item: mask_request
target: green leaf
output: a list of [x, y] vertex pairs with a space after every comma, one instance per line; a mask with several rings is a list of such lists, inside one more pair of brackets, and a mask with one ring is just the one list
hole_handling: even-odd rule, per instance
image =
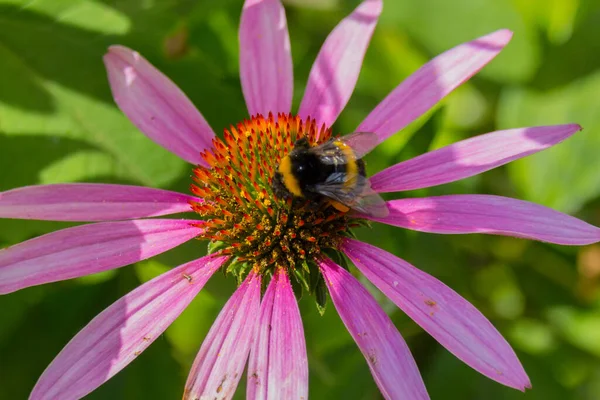
[[[122, 41], [112, 35], [125, 32], [130, 23], [126, 15], [92, 1], [66, 1], [55, 7], [34, 6], [20, 9], [0, 4], [0, 58], [4, 61], [0, 66], [0, 86], [10, 88], [0, 96], [0, 131], [10, 147], [1, 149], [9, 152], [21, 138], [48, 137], [60, 152], [54, 152], [51, 163], [28, 183], [44, 183], [94, 179], [108, 177], [153, 186], [165, 185], [177, 177], [186, 167], [184, 162], [143, 136], [117, 108], [111, 98], [101, 57], [111, 43]], [[40, 152], [18, 160], [11, 166], [16, 173], [29, 162], [29, 158], [49, 157]], [[60, 143], [67, 140], [66, 146]]]
[[539, 24], [545, 31], [550, 42], [560, 44], [565, 42], [570, 38], [573, 31], [577, 14], [581, 5], [581, 0], [548, 1], [544, 0], [523, 0], [514, 2], [521, 12], [521, 14], [533, 24]]
[[195, 356], [218, 313], [223, 304], [216, 299], [211, 293], [203, 289], [181, 314], [165, 332], [166, 339], [173, 345], [174, 356], [182, 365], [191, 365]]
[[318, 274], [319, 278], [318, 279], [317, 284], [314, 290], [315, 294], [315, 303], [318, 311], [321, 316], [325, 314], [327, 302], [328, 292], [322, 275]]
[[516, 321], [510, 331], [510, 341], [517, 347], [526, 351], [531, 354], [546, 354], [553, 350], [557, 347], [557, 341], [551, 327], [547, 324], [537, 320], [524, 318]]
[[307, 291], [310, 291], [310, 286], [306, 279], [305, 280], [305, 276], [303, 272], [296, 268], [292, 270], [296, 279], [297, 283], [301, 284], [302, 288]]
[[226, 243], [222, 241], [216, 241], [212, 240], [208, 242], [207, 249], [207, 254], [212, 254], [227, 247]]
[[169, 267], [153, 259], [151, 260], [145, 261], [134, 264], [134, 270], [137, 277], [140, 281], [143, 284], [170, 270]]
[[498, 29], [507, 28], [516, 33], [511, 42], [493, 62], [482, 70], [481, 75], [499, 81], [522, 82], [531, 78], [540, 63], [540, 52], [535, 30], [530, 25], [526, 25], [513, 2], [505, 0], [429, 0], [427, 1], [398, 1], [386, 3], [386, 9], [381, 18], [381, 26], [395, 26], [399, 24], [412, 36], [417, 38], [433, 55], [438, 54], [464, 42], [469, 41]]
[[600, 310], [594, 310], [586, 311], [564, 306], [566, 307], [556, 307], [549, 311], [549, 319], [559, 331], [569, 342], [578, 347], [597, 356], [600, 356]]
[[500, 316], [507, 319], [515, 319], [523, 313], [525, 305], [524, 295], [518, 286], [511, 270], [506, 265], [496, 264], [480, 270], [475, 276], [476, 288], [480, 296], [484, 297], [488, 297], [495, 313]]
[[501, 98], [497, 117], [500, 128], [519, 127], [568, 123], [579, 123], [585, 129], [555, 147], [509, 164], [510, 176], [522, 196], [526, 199], [569, 213], [577, 212], [586, 202], [600, 195], [600, 157], [598, 152], [600, 148], [600, 113], [598, 113], [598, 94], [600, 90], [600, 73], [596, 73], [558, 89], [545, 92], [541, 92], [525, 89], [506, 89]]
[[[13, 151], [25, 141], [43, 140], [50, 152], [28, 150], [28, 155], [11, 162], [13, 182], [3, 184], [109, 180], [130, 182], [150, 186], [168, 186], [192, 167], [147, 138], [132, 125], [116, 106], [111, 96], [102, 57], [109, 45], [120, 43], [136, 49], [180, 85], [210, 121], [212, 116], [217, 120], [216, 131], [240, 119], [245, 113], [236, 75], [235, 85], [222, 83], [230, 78], [222, 75], [214, 60], [207, 61], [195, 51], [175, 62], [168, 62], [157, 44], [166, 39], [179, 20], [172, 4], [162, 3], [148, 9], [136, 1], [121, 1], [118, 8], [89, 0], [67, 0], [59, 2], [18, 2], [14, 4], [0, 4], [0, 88], [0, 137], [2, 153]], [[37, 172], [36, 176], [22, 176], [20, 170]], [[31, 159], [42, 158], [43, 162], [35, 162], [36, 168], [29, 167]], [[204, 79], [197, 79], [200, 73]]]

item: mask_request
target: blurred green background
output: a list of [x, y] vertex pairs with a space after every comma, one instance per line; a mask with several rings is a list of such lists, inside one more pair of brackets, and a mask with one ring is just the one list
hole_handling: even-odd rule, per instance
[[[122, 44], [138, 50], [185, 91], [217, 132], [247, 116], [239, 83], [237, 30], [242, 0], [0, 0], [0, 191], [31, 184], [81, 181], [138, 184], [187, 192], [191, 167], [144, 137], [122, 115], [111, 98], [102, 59], [108, 45]], [[516, 34], [506, 49], [476, 77], [452, 94], [437, 108], [375, 150], [367, 159], [371, 174], [398, 161], [473, 135], [503, 128], [573, 122], [581, 123], [585, 130], [557, 147], [470, 179], [430, 189], [400, 194], [406, 196], [470, 193], [498, 194], [534, 201], [600, 225], [600, 0], [387, 0], [353, 96], [333, 130], [350, 133], [379, 101], [408, 75], [433, 56], [460, 43], [500, 28], [511, 28]], [[524, 394], [506, 388], [474, 372], [440, 346], [379, 293], [373, 291], [410, 344], [432, 399], [600, 399], [600, 246], [563, 247], [510, 238], [478, 235], [446, 236], [416, 233], [378, 225], [358, 235], [400, 256], [444, 281], [483, 311], [514, 346], [532, 381], [533, 389]], [[191, 242], [152, 260], [99, 275], [27, 289], [0, 298], [0, 399], [25, 399], [39, 375], [71, 337], [104, 308], [142, 282], [205, 251], [205, 244]], [[184, 314], [135, 362], [87, 398], [92, 399], [180, 399], [189, 367], [214, 318], [235, 287], [235, 279], [216, 275]], [[311, 298], [300, 300], [305, 325], [310, 369], [310, 397], [315, 398], [380, 399], [364, 359], [330, 304], [324, 317], [319, 317]], [[330, 30], [359, 2], [336, 0], [288, 1], [287, 8], [295, 71], [294, 111], [300, 101], [312, 61]], [[70, 225], [65, 223], [0, 220], [0, 248]], [[243, 382], [236, 397], [244, 398]]]

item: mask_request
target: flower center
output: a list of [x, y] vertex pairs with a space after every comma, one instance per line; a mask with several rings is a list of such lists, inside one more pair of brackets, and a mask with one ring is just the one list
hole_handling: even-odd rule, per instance
[[310, 272], [318, 273], [313, 262], [325, 249], [337, 249], [340, 240], [346, 234], [353, 220], [348, 214], [339, 211], [326, 202], [317, 203], [298, 197], [278, 198], [272, 188], [273, 178], [281, 160], [292, 150], [296, 141], [305, 137], [311, 147], [324, 142], [331, 138], [331, 129], [317, 126], [315, 120], [308, 118], [304, 120], [296, 116], [280, 114], [275, 119], [271, 113], [266, 119], [259, 114], [224, 131], [224, 140], [213, 138], [213, 150], [207, 150], [201, 154], [209, 167], [199, 166], [194, 169], [192, 192], [204, 200], [191, 205], [204, 220], [200, 225], [204, 230], [199, 238], [211, 241], [208, 249], [232, 256], [226, 271], [235, 273], [241, 279], [252, 269], [257, 273], [271, 275], [276, 268], [284, 268], [307, 283], [311, 281]]

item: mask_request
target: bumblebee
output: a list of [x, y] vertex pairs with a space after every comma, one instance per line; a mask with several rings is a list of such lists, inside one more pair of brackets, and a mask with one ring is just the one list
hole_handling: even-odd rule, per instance
[[376, 133], [357, 132], [340, 138], [333, 138], [319, 146], [311, 146], [306, 138], [302, 138], [296, 141], [291, 152], [281, 160], [272, 181], [272, 188], [276, 196], [282, 198], [296, 198], [305, 199], [316, 204], [328, 203], [343, 213], [352, 209], [362, 213], [378, 217], [385, 217], [389, 213], [385, 201], [371, 189], [370, 183], [366, 175], [365, 164], [362, 158], [378, 144]]

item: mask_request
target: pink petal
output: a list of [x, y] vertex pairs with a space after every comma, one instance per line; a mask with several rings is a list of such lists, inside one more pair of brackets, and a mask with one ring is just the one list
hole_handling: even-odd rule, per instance
[[113, 96], [120, 109], [124, 112], [134, 125], [155, 142], [192, 164], [205, 164], [200, 155], [201, 151], [212, 148], [212, 141], [214, 133], [206, 121], [193, 104], [177, 86], [138, 53], [122, 46], [111, 46], [104, 59]]
[[279, 0], [246, 0], [242, 12], [239, 31], [240, 49], [240, 77], [244, 96], [250, 115], [262, 114], [266, 116], [271, 112], [275, 115], [280, 112], [290, 113], [293, 90], [293, 70], [290, 43], [284, 7]]
[[222, 264], [226, 258], [206, 256], [173, 269], [144, 284], [118, 300], [96, 317], [71, 340], [47, 368], [39, 379], [30, 396], [30, 400], [57, 399], [79, 399], [96, 389], [130, 363], [156, 339], [161, 335], [164, 331], [180, 314], [199, 292], [210, 277]]
[[0, 193], [0, 218], [34, 219], [39, 220], [72, 221], [105, 221], [158, 216], [191, 211], [190, 201], [198, 201], [198, 199], [184, 194], [163, 190], [137, 186], [102, 184], [77, 183], [75, 184], [62, 184], [44, 185], [23, 187]]
[[300, 117], [305, 118], [310, 116], [316, 120], [318, 124], [332, 125], [346, 105], [355, 87], [365, 54], [382, 8], [382, 0], [365, 0], [331, 32], [321, 49], [312, 67], [304, 96], [299, 111]]
[[382, 218], [363, 216], [366, 218], [391, 225], [424, 232], [447, 234], [486, 233], [519, 237], [566, 245], [584, 245], [600, 242], [600, 229], [581, 220], [537, 204], [505, 197], [488, 195], [449, 195], [436, 197], [399, 199], [388, 202], [389, 216]]
[[374, 109], [358, 127], [356, 131], [376, 132], [381, 142], [403, 128], [430, 109], [443, 98], [480, 70], [499, 53], [512, 37], [512, 32], [505, 30], [499, 30], [470, 42], [462, 44], [438, 56], [426, 64], [408, 78], [397, 87]]
[[8, 248], [0, 250], [0, 294], [6, 294], [23, 288], [87, 275], [124, 266], [160, 254], [193, 238], [201, 233], [201, 229], [192, 225], [200, 221], [183, 220], [155, 219], [97, 223], [68, 228], [32, 239]]
[[501, 335], [483, 315], [471, 304], [455, 292], [433, 277], [421, 271], [405, 261], [374, 246], [347, 238], [341, 248], [364, 275], [410, 317], [459, 359], [486, 376], [507, 386], [522, 390], [531, 387], [530, 381], [511, 347]]
[[256, 336], [250, 355], [248, 370], [247, 399], [308, 399], [308, 364], [303, 327], [297, 302], [288, 277], [285, 271], [279, 270], [271, 281], [267, 289], [261, 304], [260, 318]]
[[381, 392], [386, 399], [429, 399], [428, 395], [416, 364], [406, 343], [389, 318], [365, 288], [348, 272], [326, 258], [319, 263], [334, 304], [342, 320], [364, 355], [375, 380]]
[[470, 138], [400, 163], [381, 171], [370, 179], [372, 188], [378, 193], [420, 189], [455, 181], [478, 174], [517, 159], [540, 151], [559, 143], [581, 129], [577, 124], [512, 129], [494, 132]]
[[208, 398], [230, 399], [233, 395], [244, 369], [255, 333], [258, 319], [260, 314], [260, 300], [261, 280], [260, 276], [251, 273], [229, 300], [220, 313], [204, 341], [191, 369], [185, 386], [184, 399], [191, 400]]

